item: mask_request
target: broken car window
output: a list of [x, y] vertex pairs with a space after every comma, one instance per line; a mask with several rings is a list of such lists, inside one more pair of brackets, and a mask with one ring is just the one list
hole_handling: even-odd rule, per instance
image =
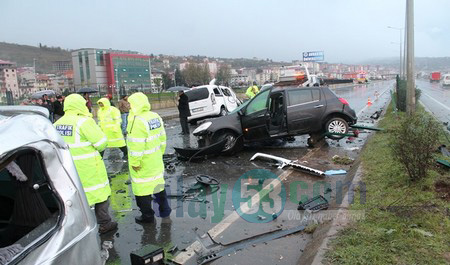
[[48, 232], [56, 226], [60, 211], [58, 202], [54, 193], [49, 189], [43, 167], [38, 155], [33, 151], [21, 151], [8, 163], [3, 165], [0, 169], [0, 206], [2, 210], [0, 212], [0, 248], [6, 248], [11, 251], [20, 250], [14, 254], [19, 253], [37, 239]]

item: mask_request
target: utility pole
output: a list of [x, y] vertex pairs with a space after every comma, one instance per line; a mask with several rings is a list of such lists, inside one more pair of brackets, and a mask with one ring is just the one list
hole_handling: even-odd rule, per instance
[[37, 85], [36, 70], [36, 58], [33, 58], [33, 78], [34, 76], [33, 91], [34, 89], [33, 93], [37, 90], [36, 85]]
[[407, 38], [407, 52], [406, 56], [407, 64], [407, 89], [406, 93], [407, 97], [406, 103], [407, 103], [406, 107], [407, 113], [410, 116], [415, 113], [415, 82], [414, 65], [415, 67], [414, 60], [414, 0], [407, 0], [407, 4], [406, 8], [407, 12], [407, 22], [406, 26]]
[[176, 69], [175, 67], [174, 74], [174, 86], [176, 86]]
[[149, 62], [148, 60], [149, 64], [149, 69], [150, 85], [150, 92], [153, 92], [152, 80], [151, 65], [151, 54], [149, 57]]
[[398, 30], [399, 32], [399, 42], [400, 54], [399, 61], [400, 59], [399, 68], [399, 76], [401, 79], [404, 74], [403, 67], [402, 50], [402, 36], [403, 28], [398, 28], [389, 26], [387, 27], [391, 29]]

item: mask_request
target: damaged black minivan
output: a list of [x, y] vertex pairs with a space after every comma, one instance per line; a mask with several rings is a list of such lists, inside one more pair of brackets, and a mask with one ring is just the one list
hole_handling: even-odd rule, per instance
[[[312, 86], [308, 87], [300, 86], [294, 82], [279, 82], [263, 90], [252, 99], [246, 102], [229, 114], [206, 122], [194, 130], [193, 134], [198, 137], [200, 145], [208, 145], [219, 141], [223, 139], [227, 139], [223, 153], [231, 154], [240, 150], [245, 142], [260, 141], [269, 139], [284, 138], [306, 134], [313, 135], [322, 135], [328, 132], [336, 135], [327, 134], [329, 138], [338, 140], [344, 138], [340, 134], [346, 134], [349, 130], [349, 125], [355, 124], [357, 120], [355, 112], [345, 99], [339, 97], [327, 87]], [[312, 145], [311, 136], [307, 143]]]

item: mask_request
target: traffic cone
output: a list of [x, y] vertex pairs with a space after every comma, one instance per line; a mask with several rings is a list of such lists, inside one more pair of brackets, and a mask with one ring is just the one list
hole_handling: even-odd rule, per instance
[[367, 105], [370, 106], [372, 105], [372, 102], [369, 96], [368, 98]]

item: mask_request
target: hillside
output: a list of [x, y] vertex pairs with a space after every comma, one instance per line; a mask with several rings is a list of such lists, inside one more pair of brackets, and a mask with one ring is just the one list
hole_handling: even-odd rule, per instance
[[[420, 71], [450, 71], [450, 57], [415, 57], [415, 63], [416, 69]], [[368, 60], [361, 63], [363, 64], [381, 65], [398, 67], [399, 63], [399, 57], [392, 57], [390, 58], [384, 58]]]
[[33, 66], [33, 58], [37, 59], [36, 60], [36, 71], [39, 73], [47, 73], [52, 71], [52, 61], [64, 61], [71, 60], [71, 56], [70, 51], [64, 50], [58, 47], [48, 47], [44, 45], [40, 47], [31, 46], [27, 45], [23, 45], [0, 42], [0, 59], [16, 62], [18, 67], [27, 66]]

